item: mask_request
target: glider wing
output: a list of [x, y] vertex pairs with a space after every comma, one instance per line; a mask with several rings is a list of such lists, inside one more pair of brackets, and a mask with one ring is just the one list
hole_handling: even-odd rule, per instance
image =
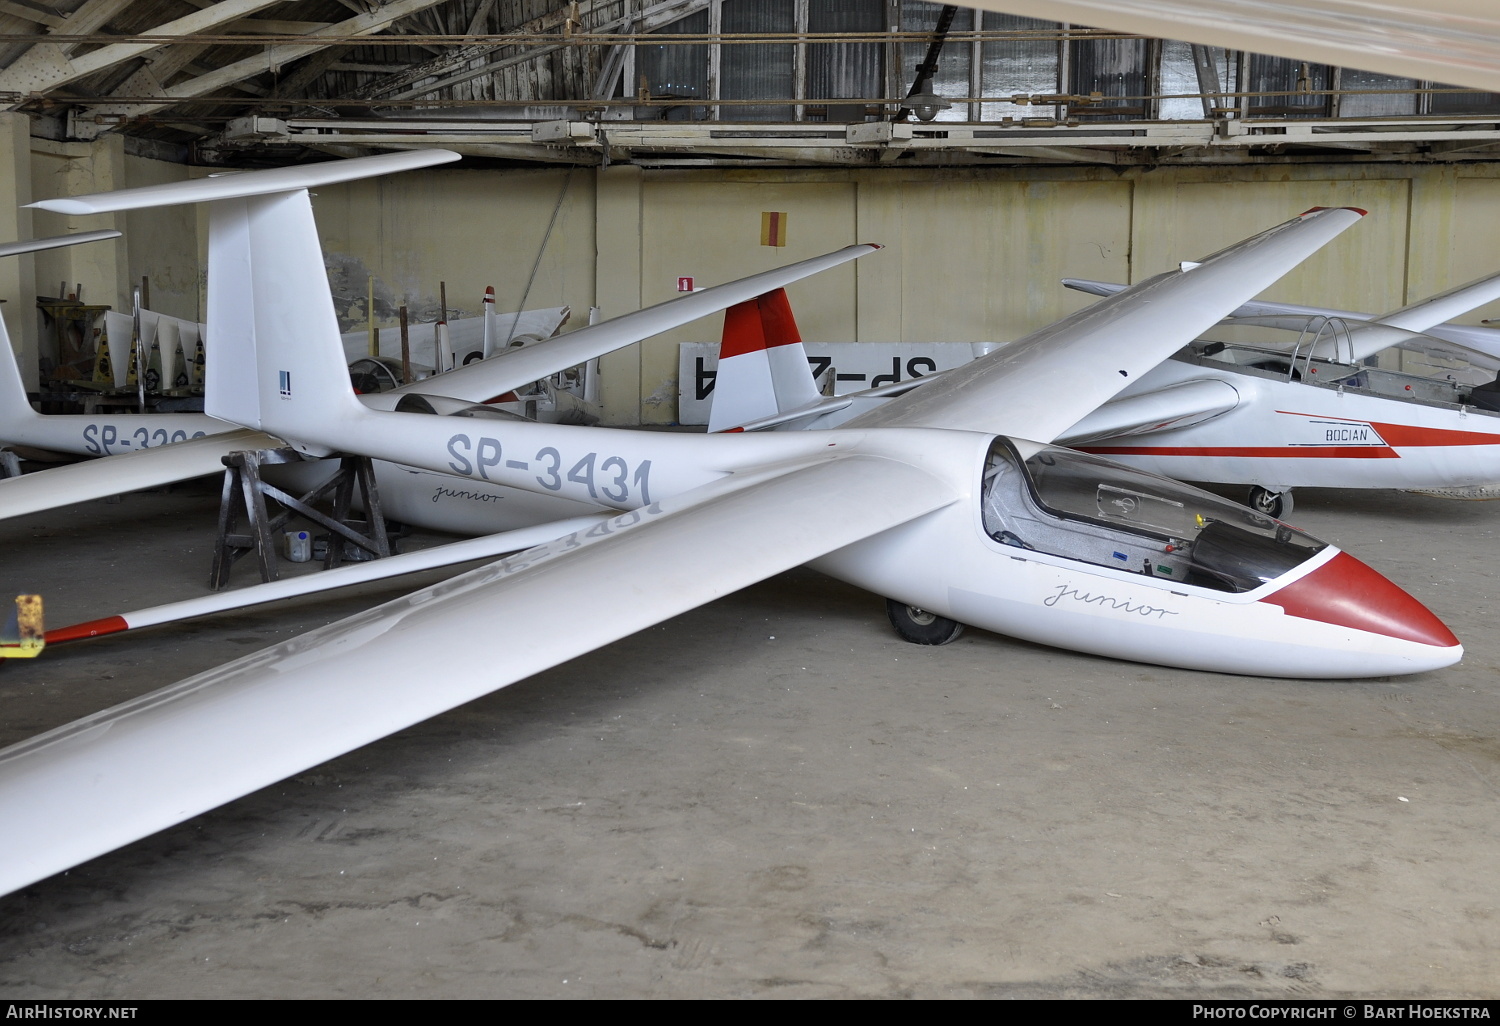
[[[320, 629], [0, 751], [0, 817], [11, 840], [0, 863], [0, 893], [9, 892], [743, 587], [941, 508], [957, 497], [934, 477], [908, 464], [876, 457], [852, 455], [728, 478], [599, 524]], [[444, 645], [442, 637], [495, 638], [505, 658], [491, 645]]]

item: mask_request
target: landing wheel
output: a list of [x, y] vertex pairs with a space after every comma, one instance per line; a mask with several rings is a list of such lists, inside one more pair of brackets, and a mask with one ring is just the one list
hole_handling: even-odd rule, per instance
[[958, 638], [964, 630], [964, 625], [955, 621], [916, 607], [888, 598], [887, 603], [888, 617], [899, 635], [908, 642], [923, 645], [944, 645]]
[[1248, 495], [1248, 504], [1257, 511], [1276, 519], [1284, 519], [1292, 512], [1293, 506], [1292, 492], [1289, 490], [1278, 492], [1257, 486], [1251, 486]]

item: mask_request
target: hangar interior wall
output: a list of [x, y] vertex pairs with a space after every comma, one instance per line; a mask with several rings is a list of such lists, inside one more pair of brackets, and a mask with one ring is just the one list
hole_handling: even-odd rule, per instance
[[[1065, 275], [1131, 282], [1208, 253], [1313, 206], [1352, 205], [1372, 215], [1267, 292], [1269, 298], [1374, 311], [1389, 310], [1500, 268], [1500, 164], [1449, 166], [1260, 165], [1127, 171], [1081, 168], [949, 170], [727, 171], [645, 170], [629, 165], [590, 170], [433, 170], [321, 189], [314, 200], [339, 314], [349, 328], [364, 324], [368, 277], [376, 277], [376, 320], [391, 325], [404, 302], [414, 322], [435, 318], [440, 280], [446, 283], [450, 317], [476, 314], [485, 285], [494, 285], [500, 310], [566, 305], [574, 311], [565, 331], [586, 324], [593, 304], [608, 318], [674, 297], [679, 276], [710, 285], [858, 242], [880, 242], [886, 249], [790, 289], [804, 338], [820, 341], [1007, 341], [1056, 319], [1090, 301], [1056, 284]], [[203, 212], [182, 208], [78, 219], [22, 210], [4, 202], [0, 217], [5, 238], [114, 226], [127, 233], [123, 240], [0, 262], [0, 295], [7, 324], [34, 371], [40, 336], [30, 297], [55, 292], [57, 281], [83, 282], [87, 301], [129, 304], [129, 287], [149, 276], [153, 308], [186, 317], [202, 317]], [[88, 144], [25, 142], [13, 120], [0, 139], [0, 194], [18, 201], [182, 178], [199, 171], [125, 155], [110, 137]], [[603, 396], [607, 422], [665, 424], [676, 417], [677, 343], [718, 340], [721, 320], [714, 316], [605, 359]], [[762, 245], [762, 215], [783, 213], [785, 246]], [[1500, 314], [1496, 303], [1463, 319], [1470, 324]]]

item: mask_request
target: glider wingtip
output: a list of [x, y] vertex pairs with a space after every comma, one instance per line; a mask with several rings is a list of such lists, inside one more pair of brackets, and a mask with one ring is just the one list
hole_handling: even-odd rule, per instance
[[122, 616], [113, 616], [85, 622], [47, 631], [44, 639], [49, 644], [105, 635], [128, 630], [130, 626]]
[[1368, 211], [1361, 208], [1350, 206], [1337, 207], [1315, 206], [1303, 212], [1299, 217], [1306, 217], [1318, 212], [1328, 210], [1347, 210], [1355, 213], [1362, 217], [1368, 215]]
[[67, 198], [56, 198], [47, 200], [37, 201], [22, 205], [25, 208], [46, 210], [52, 212], [75, 215], [85, 215], [98, 212], [90, 204]]

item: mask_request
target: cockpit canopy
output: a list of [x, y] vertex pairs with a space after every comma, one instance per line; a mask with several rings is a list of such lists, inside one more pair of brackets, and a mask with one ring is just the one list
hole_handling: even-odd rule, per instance
[[982, 502], [985, 531], [1000, 542], [1181, 583], [1233, 592], [1249, 591], [1279, 577], [1323, 549], [1325, 544], [1298, 530], [1218, 496], [1173, 480], [1069, 449], [997, 437], [987, 461]]

